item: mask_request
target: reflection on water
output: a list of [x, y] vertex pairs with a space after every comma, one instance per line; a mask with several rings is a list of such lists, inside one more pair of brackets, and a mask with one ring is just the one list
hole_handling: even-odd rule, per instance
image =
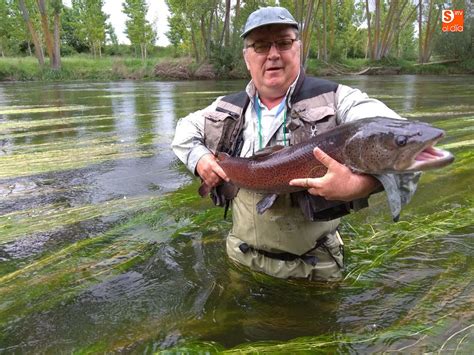
[[331, 352], [413, 351], [472, 350], [474, 229], [470, 217], [473, 211], [472, 178], [473, 171], [472, 140], [474, 113], [474, 78], [397, 76], [393, 77], [339, 77], [337, 81], [357, 87], [378, 98], [408, 118], [430, 122], [448, 131], [443, 143], [455, 153], [457, 162], [448, 168], [425, 174], [413, 202], [402, 212], [402, 223], [391, 224], [383, 195], [372, 201], [372, 208], [347, 218], [343, 228], [348, 258], [347, 279], [337, 285], [273, 279], [233, 265], [225, 256], [224, 237], [231, 224], [222, 220], [222, 213], [195, 196], [196, 184], [185, 188], [193, 179], [169, 150], [177, 119], [212, 102], [216, 96], [243, 89], [245, 82], [210, 82], [4, 83], [0, 87], [0, 352], [99, 352], [122, 351], [151, 352], [166, 348], [219, 350], [251, 342], [252, 348], [287, 352], [319, 349]]

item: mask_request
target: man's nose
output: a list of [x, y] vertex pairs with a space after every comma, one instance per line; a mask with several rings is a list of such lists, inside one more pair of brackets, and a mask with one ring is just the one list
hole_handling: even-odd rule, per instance
[[276, 44], [274, 43], [272, 43], [269, 51], [267, 57], [270, 59], [278, 58], [280, 55], [280, 53], [276, 47]]

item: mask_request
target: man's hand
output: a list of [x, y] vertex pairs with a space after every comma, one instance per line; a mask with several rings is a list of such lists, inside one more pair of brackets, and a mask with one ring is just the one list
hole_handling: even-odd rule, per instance
[[218, 164], [214, 155], [209, 153], [202, 156], [199, 160], [196, 166], [196, 171], [197, 173], [209, 187], [214, 187], [220, 184], [223, 180], [228, 181], [230, 180], [222, 169]]
[[334, 200], [351, 201], [355, 199], [366, 197], [380, 185], [379, 181], [370, 175], [359, 174], [352, 172], [349, 168], [335, 160], [318, 148], [315, 148], [313, 152], [316, 159], [328, 168], [326, 174], [320, 178], [294, 179], [290, 181], [290, 185], [308, 188], [308, 192], [313, 195], [321, 196], [328, 200]]

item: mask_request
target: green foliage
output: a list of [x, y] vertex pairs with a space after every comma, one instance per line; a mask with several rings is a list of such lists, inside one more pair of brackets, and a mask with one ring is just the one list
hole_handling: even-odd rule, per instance
[[184, 43], [189, 42], [189, 34], [185, 25], [184, 21], [183, 14], [179, 13], [168, 17], [169, 31], [165, 34], [169, 40], [175, 51], [177, 55], [181, 47], [182, 48]]
[[[78, 30], [80, 27], [80, 23], [77, 18], [78, 14], [77, 9], [73, 9], [66, 7], [63, 9], [62, 24], [62, 29], [61, 36], [63, 44], [62, 49], [64, 51], [64, 47], [73, 49], [76, 53], [81, 53], [89, 51], [89, 45], [86, 40], [85, 36], [83, 35], [83, 31]], [[72, 51], [67, 49], [68, 53]]]
[[106, 34], [107, 42], [113, 45], [113, 46], [117, 46], [118, 44], [118, 38], [112, 25], [110, 22], [107, 22], [106, 25]]
[[128, 16], [128, 20], [126, 22], [126, 29], [125, 31], [132, 45], [140, 48], [141, 55], [142, 59], [146, 59], [147, 55], [147, 47], [154, 44], [156, 33], [147, 19], [146, 16], [148, 10], [148, 6], [144, 0], [126, 0], [123, 4], [123, 12]]
[[333, 47], [329, 57], [334, 60], [339, 60], [348, 57], [350, 52], [352, 57], [361, 57], [363, 53], [363, 49], [365, 44], [365, 39], [363, 36], [364, 32], [357, 29], [353, 24], [352, 19], [355, 12], [355, 7], [353, 2], [349, 1], [339, 1], [334, 5], [335, 19], [335, 35]]
[[222, 77], [228, 77], [230, 73], [232, 73], [237, 70], [240, 74], [242, 71], [244, 64], [242, 57], [242, 48], [236, 46], [230, 47], [218, 47], [212, 46], [212, 55], [210, 60], [216, 70], [217, 76], [221, 78]]
[[463, 32], [440, 32], [434, 41], [434, 50], [436, 54], [449, 58], [466, 59], [472, 59], [474, 56], [474, 44], [473, 40], [474, 36], [474, 18], [469, 16], [465, 11], [465, 15]]
[[75, 36], [79, 41], [88, 43], [89, 48], [94, 56], [101, 55], [101, 47], [105, 44], [107, 23], [108, 16], [103, 11], [103, 0], [72, 0], [72, 12], [71, 25], [75, 33]]
[[112, 45], [114, 44], [110, 45], [106, 45], [104, 48], [104, 54], [108, 56], [115, 56], [130, 57], [134, 56], [134, 52], [132, 47], [130, 45], [122, 44]]
[[[171, 44], [166, 56], [171, 57], [192, 57], [197, 66], [205, 62], [213, 64], [219, 77], [228, 76], [233, 77], [233, 72], [246, 73], [241, 57], [242, 40], [239, 36], [249, 15], [259, 7], [279, 5], [287, 7], [299, 21], [303, 21], [306, 3], [292, 0], [241, 0], [239, 10], [235, 1], [231, 2], [229, 45], [224, 45], [225, 32], [224, 21], [227, 9], [225, 0], [166, 0], [170, 13], [168, 18], [169, 30], [166, 35]], [[146, 18], [148, 6], [145, 0], [122, 0], [123, 12], [127, 15], [126, 32], [132, 46], [119, 45], [116, 33], [102, 9], [104, 0], [72, 0], [70, 8], [63, 7], [61, 19], [61, 52], [62, 56], [88, 52], [95, 56], [101, 56], [103, 51], [110, 56], [141, 56], [144, 60], [147, 56], [164, 57], [164, 51], [153, 46], [156, 36], [154, 26]], [[315, 1], [315, 17], [308, 59], [319, 59], [332, 63], [340, 63], [349, 58], [363, 58], [367, 56], [367, 38], [365, 2], [336, 0], [332, 1]], [[18, 7], [16, 0], [0, 0], [0, 56], [32, 55], [34, 48]], [[473, 57], [474, 50], [472, 40], [474, 33], [473, 19], [464, 0], [458, 0], [452, 6], [466, 9], [464, 33], [439, 33], [435, 36], [433, 54], [445, 58], [460, 58], [464, 63]], [[402, 20], [409, 18], [406, 23], [400, 24], [400, 31], [396, 34], [387, 57], [413, 61], [418, 55], [418, 44], [415, 36], [416, 14], [413, 3], [409, 2], [400, 15]], [[464, 66], [469, 71], [470, 65], [462, 64], [456, 67], [408, 68], [406, 72], [427, 72], [446, 73], [457, 72]], [[40, 18], [35, 0], [25, 0], [34, 29], [41, 34]], [[388, 12], [389, 2], [381, 1], [382, 26]], [[50, 3], [50, 10], [61, 3], [55, 0]], [[323, 8], [326, 16], [325, 27], [323, 20]], [[26, 70], [20, 77], [27, 78]], [[424, 6], [425, 13], [428, 7]]]
[[[0, 0], [0, 56], [15, 55], [27, 50], [30, 39], [24, 22], [15, 0]], [[33, 23], [37, 23], [37, 19], [33, 18]], [[32, 14], [34, 14], [34, 9], [32, 8]]]
[[6, 0], [0, 0], [0, 17], [2, 20], [0, 23], [0, 54], [3, 56], [5, 52], [10, 45], [10, 33], [13, 24], [11, 20], [10, 11], [9, 5]]
[[399, 34], [396, 41], [394, 45], [394, 53], [397, 58], [409, 59], [414, 60], [416, 59], [418, 54], [417, 51], [417, 43], [415, 39], [415, 35], [414, 26], [406, 26]]

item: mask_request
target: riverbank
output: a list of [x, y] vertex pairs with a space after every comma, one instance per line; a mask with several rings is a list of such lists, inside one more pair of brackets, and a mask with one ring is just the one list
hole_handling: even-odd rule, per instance
[[38, 61], [32, 57], [8, 58], [0, 58], [0, 81], [56, 81], [79, 80], [101, 80], [144, 79], [154, 77], [153, 71], [157, 61], [156, 58], [149, 59], [144, 62], [140, 59], [136, 58], [119, 58], [111, 57], [95, 58], [79, 56], [65, 57], [61, 59], [63, 67], [59, 70], [53, 70], [46, 66], [42, 68], [38, 65]]
[[[80, 56], [62, 57], [62, 68], [58, 71], [52, 70], [48, 67], [41, 68], [34, 57], [6, 58], [0, 58], [0, 81], [58, 81], [81, 80], [145, 80], [149, 79], [168, 80], [205, 80], [228, 79], [248, 79], [248, 74], [243, 63], [237, 63], [231, 71], [219, 70], [209, 63], [199, 64], [190, 58], [150, 58], [143, 62], [140, 58], [111, 57], [95, 58]], [[431, 75], [474, 74], [474, 59], [462, 61], [440, 61], [426, 65], [420, 65], [413, 61], [393, 60], [374, 62], [364, 59], [351, 59], [336, 63], [328, 63], [314, 59], [310, 59], [307, 70], [309, 74], [317, 76], [331, 76], [356, 74], [363, 75], [426, 74]]]

